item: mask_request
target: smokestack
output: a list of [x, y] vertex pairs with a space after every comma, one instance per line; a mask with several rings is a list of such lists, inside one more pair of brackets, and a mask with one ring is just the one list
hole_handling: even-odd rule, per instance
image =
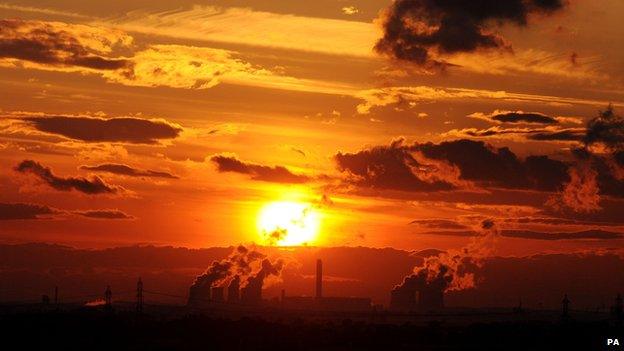
[[261, 269], [254, 275], [250, 276], [247, 280], [247, 284], [241, 290], [241, 302], [245, 304], [254, 304], [256, 305], [262, 302], [262, 290], [264, 279], [271, 275], [279, 276], [283, 267], [283, 260], [278, 260], [273, 263], [268, 259], [262, 259]]
[[209, 301], [211, 296], [211, 284], [207, 282], [200, 282], [191, 286], [189, 290], [189, 297], [187, 305], [192, 306], [196, 306], [200, 305], [204, 302]]
[[214, 302], [220, 302], [218, 303], [224, 302], [224, 288], [222, 287], [212, 287], [211, 292], [211, 300]]
[[240, 300], [240, 278], [237, 274], [232, 280], [229, 285], [228, 290], [228, 294], [227, 298], [229, 303], [238, 303]]
[[318, 299], [322, 298], [322, 274], [323, 276], [322, 269], [322, 263], [321, 259], [317, 259], [316, 266], [316, 298]]

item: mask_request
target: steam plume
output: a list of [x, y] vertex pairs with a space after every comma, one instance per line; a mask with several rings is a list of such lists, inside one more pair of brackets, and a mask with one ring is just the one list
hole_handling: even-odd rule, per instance
[[609, 182], [615, 183], [620, 182], [624, 179], [621, 157], [624, 153], [624, 118], [615, 114], [614, 108], [610, 104], [605, 111], [600, 111], [599, 115], [587, 123], [587, 128], [582, 147], [573, 150], [576, 161], [568, 170], [570, 180], [563, 187], [561, 193], [551, 197], [547, 204], [558, 211], [569, 209], [579, 213], [588, 213], [600, 210], [601, 193], [609, 186]]
[[223, 287], [228, 286], [228, 300], [231, 302], [238, 302], [238, 288], [242, 279], [246, 282], [241, 291], [242, 293], [241, 300], [246, 303], [249, 302], [254, 303], [260, 301], [262, 288], [267, 277], [280, 275], [284, 264], [283, 260], [279, 259], [272, 261], [264, 254], [254, 249], [249, 249], [242, 245], [238, 245], [228, 257], [220, 261], [214, 261], [206, 271], [196, 278], [190, 289], [189, 304], [193, 304], [198, 302], [198, 300], [205, 300], [209, 299], [211, 288], [219, 286]]
[[465, 247], [459, 250], [451, 250], [433, 257], [426, 258], [422, 265], [415, 268], [412, 274], [404, 278], [403, 282], [395, 287], [394, 290], [420, 291], [429, 290], [443, 292], [462, 290], [476, 287], [475, 271], [482, 266], [485, 258], [491, 255], [497, 238], [499, 234], [494, 222], [490, 220], [486, 220], [481, 223], [481, 226], [477, 236], [473, 237], [471, 242]]
[[192, 286], [192, 287], [201, 287], [205, 286], [209, 287], [215, 285], [223, 284], [229, 278], [233, 278], [234, 275], [243, 276], [248, 276], [252, 271], [252, 265], [260, 260], [265, 258], [265, 255], [253, 249], [249, 249], [242, 245], [238, 245], [228, 257], [220, 261], [214, 261], [208, 269], [202, 275], [198, 276]]

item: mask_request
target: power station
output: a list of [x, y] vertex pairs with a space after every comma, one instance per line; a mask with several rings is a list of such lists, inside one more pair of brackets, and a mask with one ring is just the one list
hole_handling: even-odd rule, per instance
[[[189, 293], [188, 306], [200, 308], [208, 307], [221, 307], [225, 308], [260, 306], [269, 302], [262, 298], [262, 284], [248, 284], [242, 287], [240, 276], [235, 276], [228, 282], [219, 286], [195, 285], [191, 286]], [[366, 312], [372, 310], [372, 303], [370, 298], [360, 297], [329, 297], [323, 295], [323, 263], [321, 259], [317, 259], [314, 289], [314, 296], [287, 296], [283, 289], [278, 307], [289, 310], [334, 311]], [[224, 294], [227, 289], [227, 296]]]
[[413, 311], [424, 312], [431, 312], [438, 311], [444, 308], [444, 301], [443, 303], [444, 294], [443, 290], [436, 287], [428, 286], [424, 286], [417, 289], [412, 289], [400, 287], [394, 288], [391, 292], [390, 306], [389, 309], [393, 311], [402, 311], [409, 312]]

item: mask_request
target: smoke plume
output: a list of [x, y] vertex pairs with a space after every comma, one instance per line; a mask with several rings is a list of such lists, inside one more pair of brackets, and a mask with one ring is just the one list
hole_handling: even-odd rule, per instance
[[229, 279], [236, 275], [241, 276], [246, 276], [250, 275], [253, 269], [253, 265], [266, 257], [265, 255], [253, 249], [249, 249], [242, 245], [238, 245], [228, 257], [220, 261], [214, 261], [208, 269], [201, 275], [196, 278], [192, 286], [193, 287], [213, 286], [223, 284]]
[[245, 281], [244, 289], [249, 289], [260, 292], [264, 283], [265, 278], [272, 276], [280, 276], [284, 264], [283, 260], [279, 259], [272, 261], [264, 254], [254, 249], [250, 249], [242, 245], [238, 245], [228, 257], [220, 261], [214, 261], [206, 271], [195, 279], [191, 289], [208, 288], [216, 286], [225, 286], [234, 283], [236, 286], [241, 280]]
[[550, 198], [547, 204], [557, 211], [561, 211], [566, 209], [570, 209], [578, 213], [589, 213], [597, 211], [601, 209], [600, 202], [601, 197], [599, 193], [599, 187], [597, 178], [598, 174], [591, 166], [589, 161], [583, 161], [571, 166], [568, 171], [570, 177], [570, 181], [564, 185], [562, 192]]
[[588, 213], [595, 212], [600, 210], [601, 193], [617, 193], [624, 178], [624, 171], [621, 160], [624, 153], [624, 118], [615, 114], [614, 108], [610, 104], [605, 111], [600, 111], [598, 115], [587, 123], [586, 133], [583, 139], [583, 145], [572, 151], [576, 162], [568, 168], [569, 182], [565, 183], [561, 192], [550, 199], [547, 204], [557, 211], [571, 210], [578, 213]]
[[494, 222], [490, 220], [484, 220], [476, 234], [469, 244], [460, 250], [450, 250], [439, 255], [426, 258], [422, 265], [415, 268], [413, 273], [405, 278], [401, 284], [396, 286], [394, 290], [420, 291], [427, 289], [442, 292], [454, 291], [475, 288], [477, 281], [474, 273], [482, 267], [485, 258], [491, 256], [499, 233]]
[[262, 260], [260, 269], [257, 273], [252, 275], [247, 278], [246, 285], [242, 288], [246, 289], [250, 289], [252, 291], [260, 291], [264, 283], [265, 278], [272, 275], [277, 277], [281, 272], [284, 265], [284, 260], [279, 259], [273, 262], [266, 258]]

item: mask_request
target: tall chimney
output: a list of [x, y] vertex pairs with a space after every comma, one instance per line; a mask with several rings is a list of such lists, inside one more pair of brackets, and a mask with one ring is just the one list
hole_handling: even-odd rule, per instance
[[322, 298], [322, 274], [323, 276], [322, 269], [322, 261], [319, 259], [317, 259], [316, 266], [316, 298]]

